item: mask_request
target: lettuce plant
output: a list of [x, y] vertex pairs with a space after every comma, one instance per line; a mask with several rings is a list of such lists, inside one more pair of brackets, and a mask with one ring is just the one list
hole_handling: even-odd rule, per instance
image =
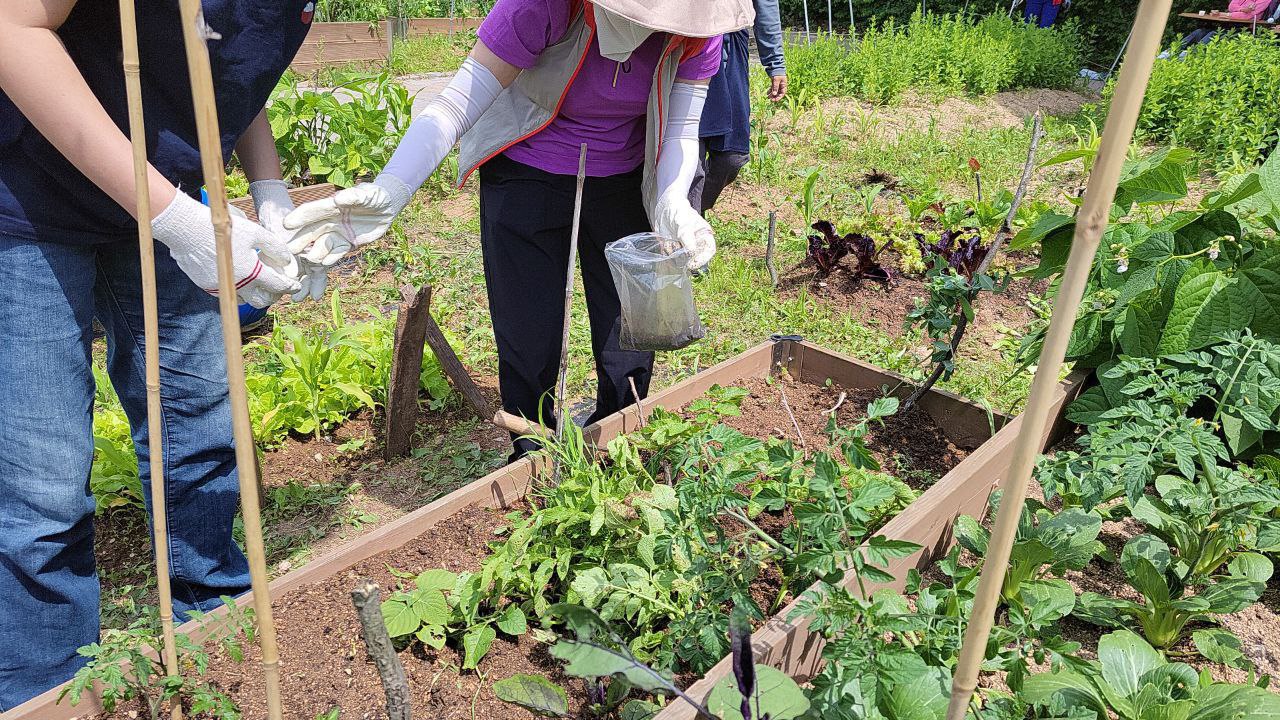
[[1098, 659], [1079, 667], [1063, 668], [1029, 677], [1022, 692], [1023, 699], [1045, 712], [1047, 717], [1134, 720], [1168, 720], [1173, 717], [1194, 720], [1229, 720], [1280, 716], [1280, 696], [1258, 686], [1215, 683], [1206, 673], [1198, 673], [1189, 664], [1168, 662], [1162, 654], [1133, 632], [1122, 630], [1104, 636], [1099, 640]]

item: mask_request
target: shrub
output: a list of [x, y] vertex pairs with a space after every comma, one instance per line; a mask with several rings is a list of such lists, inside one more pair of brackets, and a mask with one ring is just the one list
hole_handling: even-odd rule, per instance
[[[1200, 149], [1204, 156], [1216, 158], [1219, 166], [1251, 165], [1267, 154], [1280, 137], [1280, 39], [1241, 33], [1233, 38], [1214, 41], [1194, 49], [1184, 58], [1157, 61], [1148, 89], [1138, 127], [1141, 133], [1154, 140], [1174, 142]], [[1115, 85], [1109, 85], [1104, 98], [1109, 101]]]
[[1038, 29], [997, 14], [977, 21], [965, 15], [938, 16], [915, 14], [905, 25], [891, 20], [864, 28], [854, 46], [846, 38], [824, 37], [810, 43], [787, 48], [788, 69], [796, 92], [807, 91], [812, 98], [852, 94], [874, 102], [890, 102], [899, 98], [909, 87], [940, 94], [972, 93], [985, 94], [1026, 87], [1072, 87], [1079, 61], [1078, 37], [1073, 29]]
[[345, 188], [377, 174], [390, 158], [412, 119], [412, 97], [387, 71], [375, 76], [355, 74], [332, 90], [305, 87], [292, 77], [282, 79], [275, 90], [267, 112], [286, 180], [298, 184], [329, 182]]

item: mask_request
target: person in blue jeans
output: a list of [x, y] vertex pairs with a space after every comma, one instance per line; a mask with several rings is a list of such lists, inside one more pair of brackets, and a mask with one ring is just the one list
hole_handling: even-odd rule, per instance
[[1041, 28], [1047, 28], [1054, 25], [1064, 0], [1026, 0], [1024, 15], [1025, 21]]
[[[180, 619], [193, 610], [210, 610], [222, 595], [238, 595], [249, 587], [247, 562], [231, 536], [238, 498], [226, 371], [220, 332], [214, 242], [208, 209], [197, 200], [202, 178], [177, 2], [170, 0], [137, 0], [152, 217], [137, 219], [117, 3], [99, 0], [5, 0], [0, 3], [0, 389], [0, 710], [9, 709], [70, 678], [85, 661], [76, 651], [99, 637], [99, 589], [94, 560], [94, 501], [89, 492], [94, 384], [91, 366], [92, 319], [106, 329], [108, 372], [130, 421], [144, 487], [149, 485], [141, 284], [136, 221], [150, 222], [156, 242], [165, 487], [175, 607]], [[309, 30], [313, 7], [311, 0], [203, 0], [204, 20], [215, 34], [209, 41], [224, 152], [237, 152], [264, 218], [283, 216], [287, 199], [263, 106]], [[263, 227], [241, 217], [233, 220], [232, 246], [239, 299], [259, 307], [300, 289], [296, 264], [285, 243]]]
[[[699, 128], [700, 148], [699, 164], [690, 188], [689, 199], [692, 206], [703, 214], [713, 207], [724, 189], [736, 179], [740, 171], [750, 160], [751, 108], [749, 73], [749, 31], [744, 29], [724, 35], [721, 68], [711, 80]], [[778, 103], [785, 97], [788, 79], [783, 51], [783, 37], [778, 0], [754, 0], [755, 17], [753, 30], [761, 63], [770, 79], [769, 100]]]

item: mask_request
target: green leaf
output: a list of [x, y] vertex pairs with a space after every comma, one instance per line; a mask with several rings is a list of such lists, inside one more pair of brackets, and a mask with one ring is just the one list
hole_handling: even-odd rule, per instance
[[522, 707], [540, 715], [551, 717], [565, 717], [569, 715], [568, 697], [564, 689], [542, 676], [529, 674], [518, 674], [492, 683], [494, 694], [501, 700]]
[[1138, 635], [1128, 630], [1120, 630], [1103, 636], [1098, 642], [1098, 654], [1103, 678], [1123, 697], [1128, 698], [1133, 696], [1138, 690], [1142, 676], [1150, 670], [1166, 662], [1159, 652]]
[[1091, 711], [1099, 718], [1107, 718], [1107, 705], [1088, 678], [1081, 674], [1066, 669], [1058, 672], [1034, 674], [1024, 681], [1021, 697], [1030, 704], [1046, 708], [1054, 701], [1061, 703], [1065, 708]]
[[1274, 571], [1273, 563], [1263, 554], [1252, 552], [1242, 552], [1234, 557], [1228, 565], [1228, 572], [1231, 577], [1246, 579], [1255, 582], [1265, 584], [1270, 580]]
[[1228, 631], [1218, 628], [1209, 628], [1193, 631], [1192, 636], [1193, 643], [1200, 654], [1212, 661], [1245, 670], [1252, 668], [1252, 662], [1242, 653], [1242, 644], [1238, 637]]
[[1202, 262], [1187, 270], [1181, 278], [1174, 294], [1173, 304], [1157, 350], [1161, 354], [1175, 354], [1203, 347], [1215, 341], [1223, 334], [1246, 327], [1252, 317], [1253, 309], [1239, 302], [1238, 293], [1233, 291], [1236, 282]]
[[610, 586], [608, 574], [604, 568], [594, 567], [581, 572], [576, 575], [571, 583], [571, 587], [580, 597], [584, 605], [596, 608], [607, 593]]
[[519, 606], [511, 603], [496, 622], [498, 629], [509, 635], [517, 636], [525, 633], [528, 629], [527, 620], [525, 614]]
[[1072, 422], [1082, 425], [1089, 425], [1099, 422], [1103, 413], [1112, 408], [1104, 390], [1101, 386], [1093, 386], [1083, 393], [1069, 406], [1066, 418]]
[[415, 578], [415, 583], [418, 588], [422, 590], [436, 590], [444, 592], [451, 592], [455, 586], [457, 581], [457, 574], [443, 569], [431, 569], [420, 574]]
[[957, 541], [961, 546], [975, 555], [981, 557], [985, 556], [989, 539], [989, 534], [976, 519], [967, 515], [962, 515], [956, 519], [953, 529]]
[[465, 634], [462, 641], [464, 652], [463, 670], [475, 669], [487, 653], [496, 635], [495, 629], [487, 624], [473, 629]]
[[1042, 624], [1053, 622], [1069, 615], [1075, 607], [1076, 599], [1075, 590], [1066, 580], [1058, 579], [1032, 580], [1022, 582], [1019, 587], [1019, 594], [1024, 605], [1035, 620]]
[[421, 624], [417, 616], [412, 610], [408, 602], [402, 599], [403, 595], [397, 594], [382, 602], [381, 611], [390, 637], [394, 638], [413, 634]]
[[620, 720], [651, 720], [664, 708], [654, 703], [646, 701], [633, 699], [628, 701], [622, 708], [620, 712]]
[[1276, 158], [1277, 154], [1273, 152], [1258, 170], [1257, 172], [1262, 192], [1270, 202], [1275, 213], [1280, 215], [1280, 162]]
[[1074, 217], [1063, 215], [1052, 212], [1047, 212], [1038, 216], [1032, 225], [1019, 232], [1009, 244], [1009, 250], [1013, 251], [1029, 249], [1051, 233], [1058, 229], [1074, 223]]
[[1246, 718], [1250, 720], [1280, 720], [1280, 695], [1258, 687], [1216, 684], [1202, 689], [1195, 697], [1196, 706], [1189, 720], [1240, 720]]
[[447, 638], [444, 628], [439, 626], [426, 625], [419, 628], [415, 635], [416, 638], [425, 645], [438, 650], [444, 647]]
[[422, 590], [411, 594], [412, 598], [411, 608], [416, 618], [423, 624], [444, 626], [448, 624], [450, 617], [448, 604], [443, 594], [438, 590]]
[[[804, 692], [794, 680], [781, 671], [766, 665], [755, 664], [756, 694], [751, 703], [753, 714], [758, 706], [758, 718], [768, 717], [772, 720], [790, 720], [803, 716], [809, 709], [810, 703]], [[740, 710], [742, 695], [738, 689], [735, 676], [727, 675], [713, 688], [706, 701], [707, 708], [721, 720], [744, 720]]]
[[1238, 276], [1240, 280], [1242, 295], [1257, 304], [1250, 327], [1258, 334], [1273, 339], [1280, 339], [1280, 248], [1268, 247], [1255, 251], [1239, 268]]
[[923, 672], [917, 674], [909, 679], [894, 685], [890, 690], [883, 711], [889, 720], [943, 720], [946, 716], [951, 688], [951, 674], [944, 668], [930, 667]]
[[1095, 312], [1089, 312], [1077, 319], [1072, 331], [1066, 352], [1068, 358], [1078, 358], [1086, 356], [1093, 352], [1099, 345], [1101, 341], [1101, 326], [1102, 320], [1101, 315]]
[[650, 692], [670, 692], [674, 686], [669, 678], [643, 664], [627, 651], [608, 647], [589, 641], [564, 638], [558, 641], [549, 650], [552, 656], [565, 663], [564, 672], [569, 675], [584, 678], [620, 676], [637, 688]]
[[1119, 338], [1119, 343], [1123, 353], [1132, 357], [1153, 357], [1157, 354], [1162, 329], [1157, 319], [1146, 309], [1138, 304], [1132, 304], [1126, 310]]

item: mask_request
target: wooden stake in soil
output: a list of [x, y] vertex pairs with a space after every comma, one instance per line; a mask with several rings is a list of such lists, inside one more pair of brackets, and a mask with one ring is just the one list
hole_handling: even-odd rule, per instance
[[[119, 0], [123, 64], [129, 115], [129, 127], [133, 158], [144, 321], [145, 380], [146, 384], [151, 505], [158, 599], [163, 645], [163, 660], [168, 677], [177, 677], [180, 673], [175, 640], [166, 505], [158, 328], [158, 309], [153, 237], [150, 222], [152, 214], [149, 194], [148, 167], [144, 113], [141, 88], [135, 0]], [[182, 718], [182, 704], [176, 699], [172, 702], [171, 717], [175, 720]]]
[[587, 144], [583, 143], [580, 149], [579, 163], [576, 181], [576, 191], [566, 278], [563, 327], [559, 370], [556, 394], [556, 413], [557, 417], [556, 434], [557, 440], [563, 439], [568, 415], [565, 398], [567, 387], [568, 356], [572, 302], [575, 272], [577, 260], [580, 224], [586, 169]]
[[391, 369], [388, 383], [384, 456], [389, 462], [409, 452], [418, 417], [418, 401], [421, 371], [429, 314], [432, 289], [428, 284], [417, 290], [406, 284], [401, 290], [402, 301], [398, 309], [394, 337]]
[[776, 289], [778, 282], [778, 276], [774, 262], [774, 254], [776, 234], [776, 228], [777, 212], [770, 210], [768, 217], [768, 227], [765, 260], [765, 265], [770, 277], [772, 287]]
[[380, 607], [380, 591], [377, 585], [367, 580], [351, 591], [351, 597], [359, 619], [366, 648], [378, 671], [386, 696], [386, 710], [389, 720], [411, 720], [411, 694], [406, 675], [388, 633]]
[[1026, 488], [1053, 405], [1053, 397], [1073, 326], [1099, 243], [1109, 219], [1109, 214], [1171, 5], [1171, 0], [1140, 0], [1131, 35], [1132, 39], [1107, 118], [1095, 166], [1088, 183], [1083, 206], [1046, 335], [1008, 475], [1001, 484], [1002, 498], [983, 564], [980, 582], [952, 685], [947, 720], [963, 720], [978, 679], [1026, 493]]
[[[1034, 174], [1039, 141], [1042, 136], [1042, 119], [1041, 114], [1038, 110], [1034, 115], [1031, 139], [1021, 178], [1004, 221], [992, 240], [988, 253], [974, 273], [975, 277], [986, 274], [995, 258], [1007, 240], [1013, 236], [1012, 224]], [[940, 380], [945, 372], [945, 362], [936, 365], [928, 378], [903, 402], [902, 412], [906, 414]], [[952, 334], [949, 344], [949, 362], [954, 360], [960, 343], [967, 329], [968, 315], [961, 315]]]
[[200, 0], [179, 0], [186, 57], [190, 76], [201, 160], [216, 244], [219, 287], [218, 296], [221, 317], [246, 549], [261, 649], [268, 720], [282, 720], [278, 649], [268, 584], [258, 491], [255, 450], [248, 407], [231, 242], [231, 224], [225, 185], [225, 169], [209, 53], [205, 41], [212, 36], [203, 18]]

